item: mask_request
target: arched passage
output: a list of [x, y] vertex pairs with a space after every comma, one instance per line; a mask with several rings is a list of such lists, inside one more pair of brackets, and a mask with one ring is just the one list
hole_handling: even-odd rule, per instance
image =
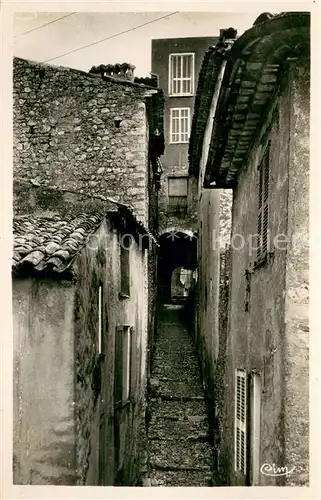
[[197, 239], [193, 232], [181, 230], [172, 230], [163, 233], [159, 239], [158, 264], [158, 297], [162, 302], [171, 300], [171, 288], [173, 271], [178, 268], [182, 268], [195, 271], [197, 264]]

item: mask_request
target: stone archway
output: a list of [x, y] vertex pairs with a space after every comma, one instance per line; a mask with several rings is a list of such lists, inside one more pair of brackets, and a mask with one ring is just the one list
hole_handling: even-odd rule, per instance
[[178, 228], [170, 228], [162, 233], [159, 238], [158, 265], [158, 298], [162, 301], [171, 301], [171, 292], [172, 274], [175, 269], [182, 268], [189, 270], [195, 270], [197, 265], [197, 236], [191, 231], [185, 230]]

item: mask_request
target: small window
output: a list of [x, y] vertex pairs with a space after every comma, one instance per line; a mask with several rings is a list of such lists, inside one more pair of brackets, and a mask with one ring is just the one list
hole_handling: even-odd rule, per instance
[[235, 375], [235, 470], [240, 472], [245, 475], [247, 470], [247, 434], [246, 430], [247, 422], [247, 398], [246, 375], [246, 371], [237, 369]]
[[123, 237], [121, 241], [120, 250], [120, 292], [122, 296], [129, 297], [130, 295], [130, 250], [131, 242], [130, 237], [126, 238]]
[[188, 177], [168, 177], [168, 212], [172, 214], [176, 214], [178, 216], [186, 215], [187, 211], [188, 189]]
[[130, 396], [131, 374], [131, 358], [132, 354], [131, 335], [131, 328], [128, 326], [121, 326], [116, 328], [115, 351], [115, 368], [114, 391], [114, 397], [116, 406], [129, 400]]
[[170, 143], [189, 143], [190, 127], [190, 108], [170, 108]]
[[269, 171], [269, 146], [265, 153], [262, 161], [259, 167], [259, 176], [258, 199], [258, 206], [257, 229], [258, 238], [257, 245], [257, 253], [256, 264], [262, 262], [267, 257], [268, 249], [269, 216], [269, 178], [270, 174]]
[[170, 54], [169, 59], [169, 96], [190, 96], [194, 94], [194, 53], [183, 53], [179, 54]]
[[102, 354], [102, 307], [102, 287], [100, 284], [98, 291], [98, 354]]

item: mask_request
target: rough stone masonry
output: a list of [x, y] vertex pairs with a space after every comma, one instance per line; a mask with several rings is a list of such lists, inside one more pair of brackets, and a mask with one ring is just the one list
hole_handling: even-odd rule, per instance
[[147, 216], [148, 200], [147, 184], [148, 180], [148, 139], [149, 133], [146, 112], [146, 94], [153, 92], [144, 86], [125, 81], [121, 82], [73, 69], [50, 66], [21, 59], [15, 57], [13, 80], [14, 112], [14, 179], [30, 180], [32, 183], [77, 191], [81, 193], [110, 196], [132, 206], [136, 215], [144, 222]]

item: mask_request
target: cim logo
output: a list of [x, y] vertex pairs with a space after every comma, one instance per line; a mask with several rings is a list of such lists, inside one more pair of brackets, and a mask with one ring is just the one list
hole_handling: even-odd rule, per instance
[[289, 470], [287, 466], [280, 467], [276, 466], [273, 462], [273, 465], [266, 463], [261, 466], [260, 471], [263, 475], [270, 476], [283, 476], [292, 474], [295, 469], [295, 467]]

